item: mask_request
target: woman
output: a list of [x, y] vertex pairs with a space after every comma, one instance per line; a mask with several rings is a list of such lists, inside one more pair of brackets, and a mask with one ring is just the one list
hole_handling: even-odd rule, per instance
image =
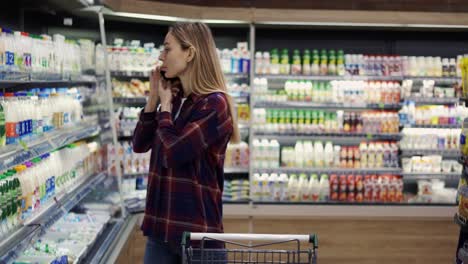
[[[146, 106], [140, 115], [133, 139], [133, 149], [137, 154], [151, 150], [151, 156], [146, 207], [142, 228], [144, 235], [148, 237], [145, 255], [145, 263], [180, 263], [180, 243], [183, 232], [223, 232], [222, 217], [222, 196], [224, 177], [223, 173], [224, 155], [229, 141], [240, 141], [231, 98], [227, 93], [224, 77], [222, 73], [213, 38], [210, 30], [204, 23], [181, 23], [171, 27], [165, 38], [164, 50], [159, 57], [163, 64], [150, 74], [150, 93]], [[222, 247], [223, 245], [213, 242], [205, 247]]]

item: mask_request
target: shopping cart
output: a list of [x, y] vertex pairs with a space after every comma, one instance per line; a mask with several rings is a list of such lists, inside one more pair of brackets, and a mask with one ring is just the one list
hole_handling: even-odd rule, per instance
[[[317, 256], [318, 240], [317, 235], [284, 235], [262, 234], [245, 234], [213, 233], [194, 233], [184, 232], [182, 240], [182, 263], [187, 264], [278, 264], [282, 263], [287, 264], [317, 264]], [[210, 249], [204, 247], [206, 241], [217, 241], [226, 243], [226, 248], [220, 249]], [[200, 241], [200, 248], [193, 248], [190, 244], [191, 241]], [[309, 245], [306, 251], [301, 249], [301, 242]], [[293, 249], [281, 250], [275, 249], [287, 245]], [[252, 244], [252, 242], [262, 242], [262, 244]], [[243, 244], [238, 241], [249, 242], [248, 244]], [[236, 246], [236, 250], [231, 248]]]

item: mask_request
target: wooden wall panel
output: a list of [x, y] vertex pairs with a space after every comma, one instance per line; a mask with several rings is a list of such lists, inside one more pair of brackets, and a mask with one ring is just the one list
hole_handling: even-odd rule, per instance
[[[315, 233], [319, 234], [319, 246], [318, 255], [320, 264], [334, 264], [338, 263], [357, 264], [388, 264], [392, 263], [431, 264], [451, 263], [456, 249], [459, 228], [450, 219], [442, 220], [421, 220], [395, 219], [391, 220], [361, 219], [338, 219], [329, 218], [325, 219], [291, 220], [279, 219], [253, 219], [254, 233], [296, 233], [300, 234]], [[137, 227], [121, 254], [117, 263], [143, 263], [145, 239]], [[226, 232], [248, 233], [248, 221], [244, 219], [225, 219], [225, 226]], [[295, 245], [281, 245], [280, 249], [292, 249]]]
[[221, 1], [211, 0], [148, 0], [146, 1], [158, 2], [175, 3], [187, 5], [205, 6], [212, 7], [247, 7], [281, 9], [325, 9], [358, 10], [369, 10], [374, 11], [378, 10], [401, 11], [424, 11], [447, 12], [468, 12], [468, 7], [466, 1], [460, 0], [443, 1], [437, 0], [335, 0], [321, 1], [299, 0], [292, 1], [276, 0], [225, 0]]
[[[393, 23], [402, 25], [407, 24], [429, 24], [452, 25], [468, 25], [468, 17], [466, 13], [460, 12], [463, 8], [456, 9], [457, 12], [429, 12], [423, 9], [415, 9], [414, 12], [403, 11], [361, 10], [339, 10], [331, 8], [327, 9], [305, 9], [279, 8], [247, 7], [240, 8], [236, 7], [202, 7], [194, 5], [187, 5], [161, 2], [157, 1], [133, 0], [105, 0], [105, 4], [109, 6], [115, 11], [170, 16], [191, 19], [214, 19], [237, 20], [252, 22], [280, 21], [287, 22], [305, 22], [336, 23], [340, 22], [351, 23]], [[327, 1], [309, 1], [312, 2], [329, 2]], [[465, 5], [467, 10], [468, 13], [468, 5]]]

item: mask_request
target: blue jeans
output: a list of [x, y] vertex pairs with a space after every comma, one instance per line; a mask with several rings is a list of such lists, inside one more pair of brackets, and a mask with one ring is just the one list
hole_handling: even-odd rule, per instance
[[[175, 250], [166, 243], [156, 239], [148, 237], [145, 252], [144, 260], [144, 264], [153, 264], [157, 263], [166, 264], [186, 264], [182, 262], [181, 252]], [[205, 252], [202, 257], [199, 249], [195, 249], [191, 258], [191, 263], [197, 264], [206, 263], [210, 263], [223, 264], [227, 263], [227, 255], [224, 251], [218, 252]]]
[[181, 257], [179, 252], [175, 252], [168, 244], [153, 238], [148, 237], [145, 252], [144, 260], [144, 264], [154, 264], [158, 263], [171, 264], [178, 264], [182, 263]]

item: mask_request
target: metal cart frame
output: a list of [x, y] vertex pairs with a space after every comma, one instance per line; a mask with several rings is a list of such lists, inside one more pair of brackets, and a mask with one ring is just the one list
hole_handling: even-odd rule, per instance
[[[182, 263], [185, 264], [280, 264], [317, 264], [317, 260], [318, 238], [316, 234], [304, 235], [297, 235], [251, 234], [217, 233], [196, 233], [184, 232], [182, 239]], [[216, 241], [237, 247], [236, 249], [229, 248], [219, 248], [215, 249], [205, 248], [205, 241]], [[285, 250], [271, 249], [262, 249], [260, 248], [287, 244], [291, 245], [293, 243], [297, 245], [293, 250], [289, 249]], [[194, 248], [190, 245], [190, 241], [200, 241], [200, 248]], [[301, 242], [312, 244], [307, 250], [301, 250]], [[236, 241], [249, 241], [248, 245]], [[252, 242], [262, 242], [253, 246]]]

